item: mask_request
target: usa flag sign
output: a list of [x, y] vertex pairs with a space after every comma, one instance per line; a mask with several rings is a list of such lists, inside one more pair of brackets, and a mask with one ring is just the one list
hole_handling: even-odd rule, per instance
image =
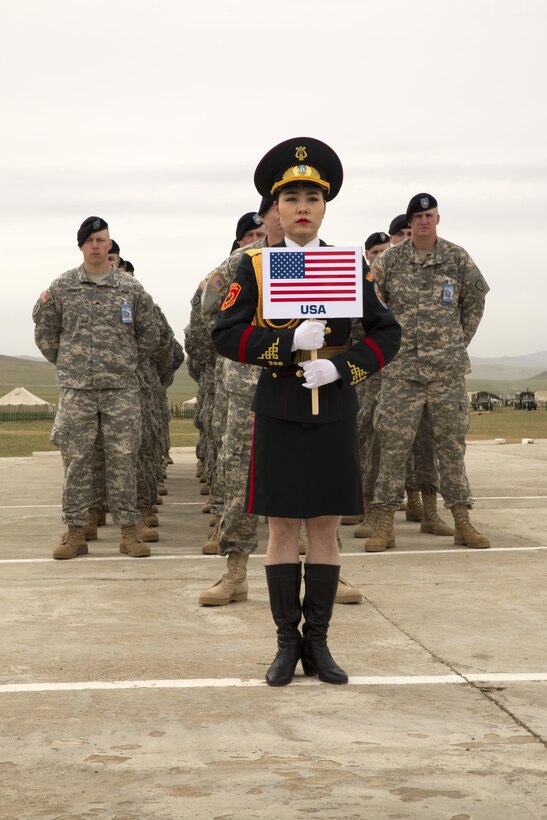
[[358, 247], [316, 247], [297, 250], [285, 248], [263, 248], [262, 253], [263, 297], [263, 316], [268, 319], [325, 318], [359, 317], [362, 312], [362, 250]]

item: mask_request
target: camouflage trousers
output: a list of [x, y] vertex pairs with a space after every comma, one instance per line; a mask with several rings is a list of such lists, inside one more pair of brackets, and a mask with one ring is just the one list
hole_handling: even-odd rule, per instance
[[136, 503], [136, 463], [141, 440], [141, 414], [138, 388], [87, 390], [64, 388], [60, 390], [58, 408], [51, 435], [51, 441], [61, 450], [65, 471], [62, 502], [63, 520], [68, 524], [81, 526], [87, 524], [88, 512], [94, 501], [93, 484], [94, 454], [99, 425], [102, 433], [105, 459], [105, 479], [109, 506], [114, 522], [119, 526], [131, 525], [137, 522]]
[[211, 423], [211, 431], [215, 456], [213, 465], [208, 474], [211, 491], [210, 501], [211, 507], [211, 513], [220, 517], [224, 506], [225, 486], [225, 478], [220, 455], [224, 436], [226, 431], [228, 407], [228, 397], [225, 386], [224, 375], [224, 359], [219, 356], [215, 370], [215, 382], [214, 405]]
[[155, 412], [153, 392], [148, 388], [141, 387], [140, 394], [142, 429], [141, 443], [138, 454], [137, 465], [137, 508], [151, 507], [156, 502], [157, 494], [157, 486], [156, 482], [157, 472], [157, 461], [156, 446], [157, 432], [156, 428], [157, 422]]
[[[381, 438], [374, 421], [381, 387], [381, 372], [366, 380], [358, 417], [361, 457], [363, 468], [363, 490], [365, 499], [372, 499], [377, 478], [380, 470]], [[425, 405], [411, 450], [405, 468], [405, 488], [407, 492], [422, 490], [428, 492], [439, 492], [439, 478], [433, 444], [430, 418], [427, 405]]]
[[440, 491], [448, 507], [457, 504], [470, 506], [473, 502], [465, 469], [465, 436], [469, 423], [468, 408], [465, 381], [463, 377], [448, 377], [440, 381], [420, 382], [384, 376], [375, 417], [375, 426], [381, 437], [381, 450], [380, 469], [374, 492], [374, 505], [395, 512], [399, 507], [404, 495], [405, 483], [405, 473], [404, 469], [426, 404], [431, 425], [433, 447], [438, 460], [440, 475]]
[[247, 513], [245, 504], [254, 424], [254, 414], [251, 410], [253, 395], [242, 393], [229, 393], [226, 430], [223, 440], [220, 458], [225, 488], [224, 503], [218, 536], [219, 552], [224, 556], [233, 551], [253, 552], [257, 549], [258, 543], [257, 529], [258, 517]]

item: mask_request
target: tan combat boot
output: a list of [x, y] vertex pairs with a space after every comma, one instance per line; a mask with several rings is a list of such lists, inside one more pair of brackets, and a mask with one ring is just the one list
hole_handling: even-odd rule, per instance
[[351, 585], [352, 584], [340, 576], [339, 579], [336, 592], [335, 603], [342, 604], [346, 604], [361, 603], [363, 599], [362, 593], [357, 589]]
[[121, 526], [121, 540], [119, 549], [120, 553], [136, 558], [141, 557], [148, 557], [151, 553], [150, 548], [137, 537], [137, 525]]
[[365, 515], [358, 527], [354, 530], [354, 537], [359, 538], [367, 538], [373, 535], [376, 524], [377, 510], [373, 505], [373, 499], [371, 498], [365, 500]]
[[394, 519], [394, 512], [377, 508], [376, 528], [373, 534], [365, 543], [365, 551], [370, 552], [379, 552], [396, 546], [395, 532], [393, 523]]
[[209, 484], [205, 483], [203, 483], [200, 489], [200, 494], [203, 495], [210, 495], [210, 491], [211, 489]]
[[145, 521], [142, 510], [138, 510], [141, 515], [141, 519], [137, 522], [136, 527], [137, 538], [144, 542], [155, 542], [159, 541], [159, 534], [157, 530], [148, 526]]
[[454, 544], [459, 545], [465, 545], [472, 548], [481, 549], [485, 549], [490, 547], [490, 543], [487, 537], [479, 533], [472, 525], [470, 521], [468, 508], [464, 505], [453, 505], [451, 510], [455, 523]]
[[158, 527], [160, 522], [158, 516], [152, 507], [143, 507], [140, 511], [142, 515], [143, 520], [147, 527]]
[[168, 494], [168, 491], [166, 486], [163, 481], [158, 481], [157, 484], [157, 488], [158, 496], [164, 496]]
[[212, 528], [220, 523], [220, 521], [219, 516], [215, 514], [211, 514], [211, 516], [209, 522], [209, 526]]
[[407, 501], [405, 513], [406, 520], [411, 521], [422, 522], [423, 512], [424, 512], [419, 491], [407, 490]]
[[77, 526], [69, 525], [68, 530], [62, 535], [61, 540], [58, 546], [53, 549], [53, 558], [59, 560], [76, 558], [79, 555], [83, 555], [88, 553], [88, 547], [85, 538], [85, 530], [84, 526]]
[[232, 602], [239, 602], [246, 601], [248, 596], [248, 586], [246, 578], [247, 572], [248, 553], [234, 551], [229, 553], [227, 563], [227, 571], [214, 586], [199, 595], [199, 604], [206, 606], [219, 606], [228, 604]]
[[421, 533], [430, 533], [442, 536], [447, 536], [454, 535], [454, 530], [439, 517], [437, 510], [437, 504], [436, 493], [429, 493], [421, 492], [424, 512], [420, 529]]
[[340, 523], [343, 525], [357, 525], [362, 521], [364, 516], [361, 514], [357, 515], [345, 515], [341, 516]]
[[88, 541], [97, 540], [97, 529], [98, 525], [97, 520], [97, 512], [92, 507], [88, 511], [88, 522], [84, 529], [85, 538], [87, 542]]
[[202, 554], [207, 555], [214, 555], [218, 554], [218, 538], [219, 524], [217, 523], [212, 529], [209, 534], [208, 539], [202, 546]]

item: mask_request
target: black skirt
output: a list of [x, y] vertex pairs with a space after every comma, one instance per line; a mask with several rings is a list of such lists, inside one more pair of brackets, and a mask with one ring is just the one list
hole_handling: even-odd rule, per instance
[[247, 512], [260, 515], [302, 519], [328, 515], [357, 515], [364, 511], [356, 416], [321, 424], [312, 424], [288, 421], [256, 414], [247, 493]]

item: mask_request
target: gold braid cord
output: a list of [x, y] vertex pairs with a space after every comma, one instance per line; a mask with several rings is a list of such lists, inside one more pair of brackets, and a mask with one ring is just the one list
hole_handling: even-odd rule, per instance
[[296, 327], [299, 323], [300, 319], [293, 319], [283, 323], [276, 323], [270, 320], [264, 319], [263, 314], [263, 288], [262, 265], [262, 254], [260, 248], [253, 251], [247, 251], [252, 258], [252, 262], [258, 289], [258, 305], [253, 324], [263, 327], [267, 327], [274, 330], [292, 328]]

